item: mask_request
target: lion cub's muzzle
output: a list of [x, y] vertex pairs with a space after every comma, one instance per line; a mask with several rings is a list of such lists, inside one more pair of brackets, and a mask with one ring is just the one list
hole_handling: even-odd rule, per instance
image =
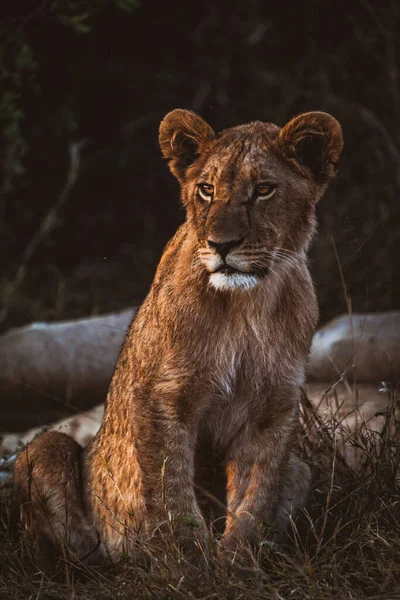
[[248, 290], [256, 286], [259, 282], [261, 278], [260, 274], [255, 273], [251, 265], [245, 255], [241, 250], [244, 238], [222, 241], [215, 241], [211, 239], [207, 239], [207, 246], [199, 249], [199, 257], [209, 273], [209, 282], [212, 287], [221, 290], [231, 290], [235, 289], [244, 290]]

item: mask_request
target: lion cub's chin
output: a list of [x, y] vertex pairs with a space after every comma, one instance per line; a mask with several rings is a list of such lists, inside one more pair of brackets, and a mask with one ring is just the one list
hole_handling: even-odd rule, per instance
[[209, 282], [212, 287], [219, 290], [232, 290], [236, 289], [241, 290], [249, 290], [257, 286], [260, 280], [256, 275], [245, 273], [229, 273], [215, 272], [210, 275]]

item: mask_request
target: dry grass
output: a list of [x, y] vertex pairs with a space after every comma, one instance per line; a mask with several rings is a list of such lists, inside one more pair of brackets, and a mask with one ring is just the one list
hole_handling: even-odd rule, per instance
[[304, 433], [299, 440], [300, 452], [307, 457], [313, 472], [313, 484], [306, 510], [299, 516], [279, 548], [263, 544], [254, 559], [239, 568], [235, 562], [233, 568], [221, 568], [213, 561], [208, 579], [194, 567], [190, 567], [177, 552], [174, 561], [161, 559], [145, 567], [126, 562], [106, 569], [96, 569], [61, 561], [55, 575], [50, 578], [34, 565], [34, 560], [26, 554], [18, 527], [17, 503], [12, 488], [2, 489], [0, 520], [0, 598], [43, 600], [48, 598], [69, 599], [197, 598], [292, 599], [300, 600], [304, 598], [329, 599], [355, 598], [384, 599], [400, 598], [400, 500], [398, 474], [400, 451], [400, 430], [396, 417], [396, 393], [392, 391], [392, 404], [385, 416], [385, 426], [378, 435], [364, 426], [351, 443], [358, 444], [363, 459], [360, 471], [356, 474], [348, 468], [336, 448], [335, 419], [324, 424], [308, 403], [304, 402]]

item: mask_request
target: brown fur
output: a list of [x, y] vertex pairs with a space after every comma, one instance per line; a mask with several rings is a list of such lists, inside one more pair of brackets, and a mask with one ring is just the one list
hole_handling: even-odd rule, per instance
[[[210, 493], [226, 502], [226, 524], [220, 547], [222, 553], [258, 539], [262, 522], [282, 531], [288, 525], [289, 513], [304, 503], [309, 479], [309, 468], [290, 453], [292, 440], [298, 421], [300, 391], [307, 357], [317, 318], [317, 303], [304, 255], [315, 228], [315, 205], [332, 175], [342, 148], [341, 126], [331, 116], [318, 112], [299, 116], [281, 130], [275, 125], [257, 122], [229, 129], [217, 136], [201, 118], [188, 111], [176, 110], [166, 116], [160, 127], [160, 147], [179, 183], [188, 218], [165, 249], [148, 296], [131, 325], [110, 386], [102, 425], [94, 441], [83, 451], [66, 436], [52, 432], [39, 437], [19, 455], [14, 475], [25, 499], [25, 522], [32, 533], [66, 545], [75, 557], [83, 558], [99, 536], [101, 552], [117, 559], [124, 550], [134, 554], [137, 539], [150, 539], [171, 528], [178, 542], [190, 550], [194, 539], [206, 539], [208, 520], [219, 512], [208, 500]], [[53, 492], [46, 501], [47, 516], [59, 525], [49, 529], [36, 514], [42, 497], [50, 488]], [[64, 482], [71, 482], [66, 494]]]

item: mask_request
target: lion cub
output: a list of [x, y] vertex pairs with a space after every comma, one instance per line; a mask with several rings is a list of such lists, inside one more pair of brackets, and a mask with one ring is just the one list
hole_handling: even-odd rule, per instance
[[290, 452], [298, 421], [300, 392], [306, 361], [318, 315], [316, 299], [305, 254], [316, 227], [315, 206], [336, 170], [343, 144], [341, 126], [332, 116], [318, 111], [300, 115], [281, 128], [270, 123], [256, 122], [235, 127], [216, 135], [204, 120], [188, 110], [172, 110], [160, 124], [160, 148], [179, 184], [187, 218], [165, 249], [148, 295], [132, 323], [115, 368], [99, 433], [85, 450], [64, 434], [51, 432], [42, 435], [19, 454], [14, 478], [22, 493], [22, 521], [40, 547], [61, 547], [76, 559], [119, 558], [124, 551], [134, 555], [139, 540], [160, 539], [164, 531], [172, 531], [177, 543], [189, 549], [203, 540], [221, 505], [226, 507], [220, 550], [222, 554], [259, 539], [262, 522], [278, 533], [286, 528], [291, 513], [304, 504], [310, 477], [308, 466]]

